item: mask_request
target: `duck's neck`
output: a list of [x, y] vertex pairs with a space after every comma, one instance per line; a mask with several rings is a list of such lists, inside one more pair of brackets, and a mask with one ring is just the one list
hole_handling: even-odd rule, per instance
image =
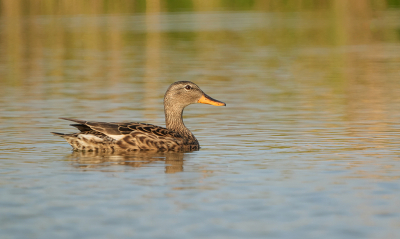
[[184, 125], [182, 117], [184, 107], [180, 107], [168, 104], [169, 103], [164, 103], [164, 110], [165, 114], [166, 128], [173, 131], [177, 133], [183, 137], [191, 138], [195, 139], [194, 135], [191, 132], [188, 128]]

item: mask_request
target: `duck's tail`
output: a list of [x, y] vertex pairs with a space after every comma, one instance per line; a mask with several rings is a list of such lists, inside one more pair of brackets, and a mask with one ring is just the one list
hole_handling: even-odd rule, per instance
[[63, 137], [68, 136], [66, 134], [55, 132], [51, 132], [52, 134], [58, 136]]

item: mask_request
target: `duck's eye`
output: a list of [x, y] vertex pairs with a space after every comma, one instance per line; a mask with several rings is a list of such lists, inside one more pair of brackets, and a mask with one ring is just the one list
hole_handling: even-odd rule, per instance
[[186, 85], [185, 88], [187, 90], [191, 90], [193, 88], [189, 85]]

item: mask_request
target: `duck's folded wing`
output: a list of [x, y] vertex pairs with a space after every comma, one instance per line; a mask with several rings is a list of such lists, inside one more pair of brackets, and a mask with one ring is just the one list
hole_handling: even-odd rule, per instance
[[70, 124], [79, 129], [83, 133], [100, 133], [117, 140], [117, 144], [122, 148], [128, 148], [137, 147], [141, 149], [147, 149], [155, 147], [169, 149], [176, 147], [181, 144], [182, 139], [175, 133], [165, 128], [149, 124], [133, 122], [124, 123], [108, 122], [100, 122], [86, 121], [67, 118], [61, 118], [63, 119], [75, 122], [78, 124]]
[[129, 132], [120, 131], [119, 129], [119, 125], [114, 123], [100, 122], [93, 122], [81, 120], [66, 118], [60, 118], [62, 119], [72, 121], [78, 123], [76, 124], [71, 124], [71, 126], [73, 126], [77, 128], [83, 133], [93, 133], [95, 132], [100, 133], [115, 139], [121, 138], [125, 134]]

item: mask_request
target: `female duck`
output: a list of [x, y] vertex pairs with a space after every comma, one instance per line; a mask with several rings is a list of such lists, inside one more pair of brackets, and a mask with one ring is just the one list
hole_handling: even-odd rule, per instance
[[70, 125], [79, 128], [80, 132], [71, 134], [53, 133], [62, 137], [72, 146], [74, 150], [101, 151], [111, 152], [116, 151], [147, 150], [177, 151], [182, 150], [198, 150], [200, 146], [196, 138], [184, 124], [182, 118], [182, 114], [185, 107], [191, 104], [196, 103], [210, 104], [217, 106], [225, 106], [226, 104], [220, 101], [214, 99], [205, 94], [197, 85], [189, 81], [179, 81], [172, 84], [165, 93], [164, 100], [164, 110], [165, 114], [166, 128], [161, 127], [149, 124], [133, 122], [126, 123], [102, 122], [97, 122], [78, 120], [66, 118], [61, 118], [78, 123]]

